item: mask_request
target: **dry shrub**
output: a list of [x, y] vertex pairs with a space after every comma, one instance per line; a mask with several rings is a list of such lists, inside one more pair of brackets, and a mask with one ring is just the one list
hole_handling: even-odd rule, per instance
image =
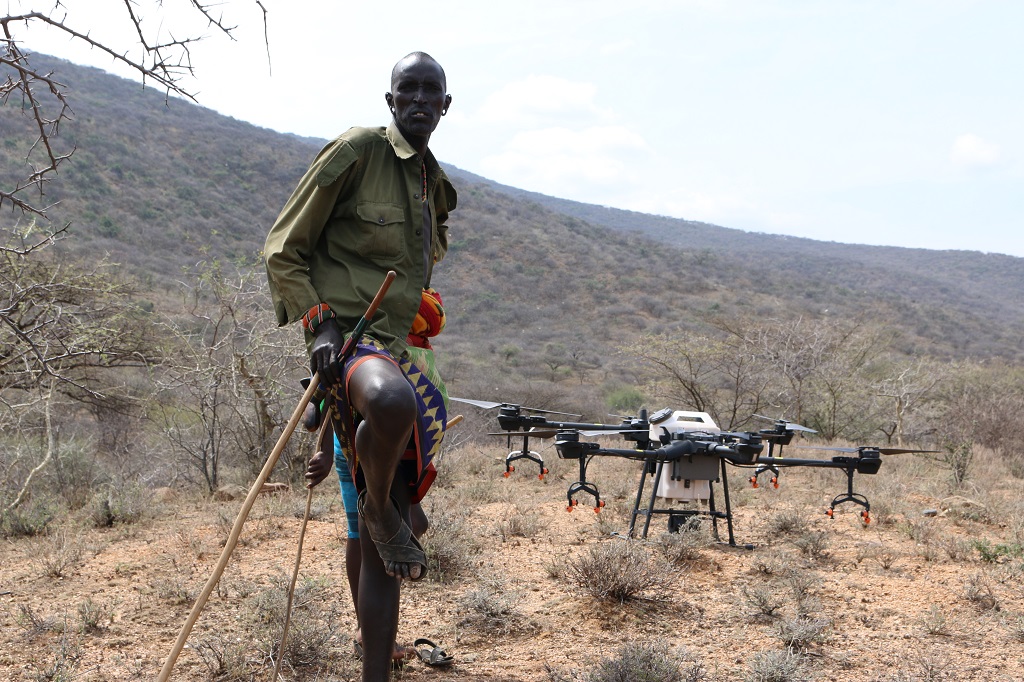
[[246, 602], [247, 609], [242, 617], [249, 635], [248, 639], [260, 653], [262, 660], [275, 661], [280, 655], [284, 669], [322, 669], [332, 661], [331, 641], [336, 637], [343, 622], [337, 600], [333, 598], [329, 580], [304, 578], [296, 587], [293, 599], [288, 636], [283, 652], [279, 650], [287, 599], [288, 579], [282, 576], [272, 586], [253, 595]]
[[36, 679], [48, 682], [70, 682], [78, 677], [76, 673], [80, 664], [83, 654], [82, 648], [77, 641], [72, 640], [66, 628], [65, 628], [57, 642], [49, 647], [49, 660], [45, 668], [36, 674]]
[[828, 534], [823, 531], [814, 531], [812, 532], [807, 532], [794, 539], [792, 542], [804, 556], [816, 561], [825, 559], [829, 557], [829, 553], [828, 549], [830, 543]]
[[9, 510], [5, 510], [0, 516], [0, 535], [7, 537], [32, 537], [44, 535], [53, 521], [67, 512], [57, 498], [47, 497], [31, 497], [19, 506]]
[[111, 527], [136, 523], [144, 519], [152, 511], [151, 492], [139, 483], [120, 482], [106, 486], [103, 491], [93, 496], [88, 512], [92, 525], [98, 528]]
[[949, 536], [944, 538], [941, 544], [943, 549], [951, 561], [966, 561], [971, 557], [973, 550], [971, 542], [962, 538], [954, 536]]
[[518, 506], [514, 506], [508, 516], [497, 524], [497, 531], [503, 542], [515, 537], [528, 538], [536, 536], [542, 527], [542, 522], [538, 514], [530, 512], [523, 512]]
[[694, 563], [704, 558], [704, 551], [715, 545], [715, 541], [707, 524], [701, 524], [698, 519], [691, 519], [691, 522], [680, 528], [679, 532], [663, 534], [658, 541], [663, 554], [669, 561], [678, 566], [690, 566]]
[[988, 580], [981, 574], [976, 573], [967, 580], [964, 587], [964, 597], [982, 611], [998, 611], [1001, 607], [992, 587]]
[[536, 628], [527, 619], [517, 606], [522, 596], [521, 592], [510, 589], [505, 581], [498, 577], [484, 578], [477, 587], [468, 591], [460, 598], [459, 603], [464, 615], [460, 625], [472, 627], [491, 634], [506, 635], [512, 632], [520, 632]]
[[764, 621], [776, 618], [780, 609], [785, 605], [785, 599], [779, 594], [778, 589], [770, 585], [761, 583], [749, 588], [744, 585], [742, 592], [747, 604], [750, 608], [751, 617], [756, 621]]
[[43, 615], [36, 612], [27, 604], [19, 604], [19, 612], [16, 618], [19, 625], [32, 635], [40, 635], [50, 632], [59, 632], [63, 630], [63, 624], [51, 615]]
[[655, 561], [643, 546], [634, 541], [616, 541], [593, 546], [585, 554], [569, 560], [565, 568], [566, 578], [599, 600], [622, 603], [640, 598], [650, 592], [669, 589], [673, 582], [666, 563]]
[[434, 499], [428, 514], [430, 525], [428, 532], [421, 539], [427, 558], [427, 578], [433, 582], [449, 583], [463, 575], [471, 568], [480, 549], [473, 536], [464, 515], [445, 508], [440, 505], [444, 502]]
[[110, 606], [93, 601], [90, 597], [78, 605], [78, 612], [82, 625], [83, 632], [90, 634], [96, 634], [101, 632], [107, 628], [114, 620], [114, 609]]
[[1024, 643], [1024, 616], [1017, 616], [1009, 625], [1009, 631], [1011, 639], [1016, 642]]
[[239, 682], [252, 679], [254, 674], [250, 671], [247, 650], [247, 642], [243, 640], [232, 640], [220, 635], [215, 635], [208, 638], [200, 638], [195, 645], [195, 650], [207, 668], [209, 674], [209, 678], [218, 682]]
[[791, 649], [766, 651], [755, 654], [751, 661], [750, 670], [744, 678], [746, 682], [800, 682], [807, 679], [803, 672], [803, 656]]
[[765, 531], [773, 538], [777, 536], [800, 536], [807, 532], [809, 524], [804, 514], [800, 512], [792, 510], [788, 510], [777, 513], [768, 520]]
[[665, 642], [635, 642], [623, 644], [614, 656], [601, 660], [584, 678], [586, 682], [703, 682], [709, 679], [704, 667], [699, 661], [691, 659], [683, 652], [672, 651]]
[[826, 618], [810, 618], [800, 616], [796, 618], [783, 620], [778, 625], [776, 635], [789, 648], [799, 650], [806, 648], [810, 645], [824, 640], [827, 631], [831, 624], [830, 620]]
[[758, 574], [770, 577], [788, 575], [793, 569], [793, 561], [788, 555], [781, 551], [777, 550], [769, 550], [768, 552], [756, 555], [753, 560], [752, 565], [752, 571]]
[[796, 602], [797, 616], [804, 617], [820, 609], [820, 603], [813, 595], [814, 590], [820, 586], [821, 582], [819, 576], [807, 571], [792, 571], [786, 577], [784, 582], [789, 588]]
[[930, 635], [938, 635], [945, 636], [950, 634], [950, 630], [947, 616], [938, 605], [934, 604], [930, 607], [929, 613], [922, 618], [922, 627], [925, 632]]
[[79, 533], [70, 531], [65, 528], [60, 528], [42, 542], [40, 549], [40, 558], [46, 576], [57, 578], [66, 576], [76, 567], [81, 564], [85, 548], [84, 541]]
[[437, 477], [434, 484], [435, 488], [443, 490], [454, 490], [460, 481], [477, 479], [486, 476], [494, 465], [494, 457], [472, 444], [466, 444], [452, 440], [450, 436], [446, 435], [440, 455], [436, 458]]

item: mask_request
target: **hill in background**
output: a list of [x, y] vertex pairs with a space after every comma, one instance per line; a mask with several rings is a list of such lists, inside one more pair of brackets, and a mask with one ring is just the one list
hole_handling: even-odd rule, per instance
[[[701, 223], [581, 204], [507, 187], [449, 166], [461, 200], [450, 224], [451, 252], [435, 283], [449, 305], [450, 325], [443, 343], [467, 368], [516, 355], [536, 370], [540, 358], [553, 347], [589, 356], [591, 364], [609, 369], [612, 349], [643, 332], [686, 333], [705, 328], [709, 315], [742, 319], [834, 316], [883, 322], [900, 333], [899, 350], [948, 358], [1022, 358], [1019, 340], [1024, 332], [1024, 259], [984, 253], [862, 246], [753, 233]], [[166, 305], [183, 268], [210, 257], [248, 262], [258, 257], [267, 229], [321, 142], [259, 128], [99, 71], [39, 56], [36, 64], [51, 66], [69, 86], [76, 118], [61, 131], [61, 141], [77, 150], [48, 191], [53, 222], [70, 221], [74, 238], [63, 243], [72, 256], [93, 259], [106, 255], [138, 279], [155, 305]], [[0, 137], [7, 151], [0, 172], [4, 184], [24, 173], [23, 150], [33, 134], [9, 102], [0, 121]]]

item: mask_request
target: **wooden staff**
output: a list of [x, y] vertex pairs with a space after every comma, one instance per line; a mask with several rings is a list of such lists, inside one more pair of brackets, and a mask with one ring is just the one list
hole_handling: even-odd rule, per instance
[[[233, 527], [213, 573], [199, 596], [179, 634], [177, 639], [160, 672], [157, 682], [167, 682], [177, 659], [195, 623], [205, 606], [209, 597], [220, 578], [236, 545], [244, 523], [263, 485], [271, 473], [300, 419], [306, 406], [319, 385], [319, 375], [317, 371], [313, 376], [293, 414], [247, 496], [234, 523]], [[396, 275], [395, 271], [388, 271], [384, 281], [363, 317], [358, 321], [351, 336], [345, 343], [341, 352], [342, 359], [353, 350]]]

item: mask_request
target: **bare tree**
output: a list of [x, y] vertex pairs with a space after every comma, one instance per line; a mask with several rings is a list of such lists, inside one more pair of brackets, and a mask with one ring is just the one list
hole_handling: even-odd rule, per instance
[[676, 409], [689, 409], [709, 413], [722, 428], [731, 430], [739, 427], [761, 408], [769, 385], [769, 377], [765, 374], [763, 363], [746, 341], [738, 337], [718, 339], [702, 335], [661, 335], [644, 338], [626, 348], [625, 352], [644, 361], [649, 367], [650, 393], [655, 396], [668, 399]]
[[[288, 408], [286, 400], [299, 397], [299, 379], [308, 371], [295, 360], [303, 355], [293, 330], [278, 328], [268, 316], [271, 309], [261, 270], [248, 263], [237, 267], [215, 263], [203, 263], [184, 286], [186, 317], [167, 323], [168, 337], [174, 339], [159, 381], [161, 390], [170, 397], [160, 411], [165, 435], [173, 448], [185, 455], [193, 471], [198, 472], [211, 493], [219, 486], [221, 466], [230, 459], [247, 463], [254, 472], [259, 470], [273, 445]], [[282, 460], [291, 468], [303, 463], [303, 454], [297, 446], [291, 447]], [[283, 387], [276, 377], [293, 376], [295, 381]]]
[[793, 420], [814, 428], [826, 439], [865, 437], [876, 429], [877, 413], [875, 390], [878, 359], [890, 346], [891, 340], [887, 332], [854, 319], [812, 319], [798, 318], [794, 320], [769, 320], [746, 324], [722, 320], [715, 322], [720, 328], [742, 341], [774, 377], [770, 383], [774, 394], [766, 403]]
[[892, 420], [880, 427], [890, 444], [895, 438], [896, 445], [903, 446], [907, 434], [907, 425], [908, 421], [920, 404], [929, 398], [938, 384], [946, 378], [948, 373], [946, 368], [921, 358], [894, 364], [878, 386], [878, 396], [892, 401]]
[[[163, 90], [195, 101], [195, 97], [186, 84], [187, 77], [194, 75], [190, 48], [203, 37], [195, 35], [175, 36], [175, 27], [163, 24], [166, 6], [172, 4], [188, 8], [202, 17], [209, 26], [231, 39], [235, 26], [228, 24], [215, 3], [198, 0], [179, 0], [157, 3], [154, 14], [144, 17], [136, 0], [124, 1], [125, 30], [116, 43], [95, 39], [89, 29], [90, 15], [71, 17], [61, 0], [49, 0], [47, 9], [0, 16], [0, 102], [7, 105], [20, 99], [20, 113], [28, 123], [29, 137], [26, 141], [24, 158], [28, 167], [26, 175], [11, 186], [0, 187], [0, 208], [8, 202], [15, 211], [46, 218], [47, 210], [45, 187], [57, 173], [59, 167], [73, 155], [75, 148], [59, 144], [60, 126], [72, 117], [73, 111], [66, 86], [55, 72], [36, 70], [33, 65], [31, 53], [25, 50], [23, 37], [34, 26], [47, 26], [109, 55], [113, 61], [125, 65], [139, 74], [144, 84], [154, 84]], [[261, 11], [266, 29], [266, 11], [261, 0], [250, 0]]]

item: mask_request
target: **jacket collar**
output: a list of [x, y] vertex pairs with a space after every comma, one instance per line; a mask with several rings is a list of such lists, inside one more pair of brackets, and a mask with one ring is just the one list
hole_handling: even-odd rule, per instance
[[[400, 159], [408, 159], [418, 155], [401, 133], [393, 120], [386, 128], [386, 137]], [[425, 159], [429, 174], [433, 174], [440, 171], [440, 167], [431, 151], [428, 148]]]

